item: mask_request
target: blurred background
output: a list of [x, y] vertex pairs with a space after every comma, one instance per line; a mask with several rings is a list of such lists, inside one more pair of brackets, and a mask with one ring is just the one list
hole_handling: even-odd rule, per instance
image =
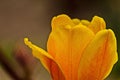
[[[34, 58], [32, 57], [30, 49], [29, 49], [24, 45], [23, 40], [24, 37], [29, 37], [32, 42], [45, 49], [46, 49], [46, 44], [51, 28], [51, 21], [52, 17], [63, 13], [68, 15], [72, 18], [86, 19], [91, 20], [94, 15], [99, 15], [97, 16], [103, 17], [106, 22], [107, 26], [107, 28], [111, 28], [114, 31], [117, 38], [118, 46], [118, 53], [120, 53], [120, 0], [0, 0], [0, 80], [51, 80], [49, 75], [47, 71], [42, 67], [40, 62]], [[107, 79], [105, 80], [120, 80], [119, 73], [120, 75], [120, 61], [118, 61], [115, 65], [111, 73]]]

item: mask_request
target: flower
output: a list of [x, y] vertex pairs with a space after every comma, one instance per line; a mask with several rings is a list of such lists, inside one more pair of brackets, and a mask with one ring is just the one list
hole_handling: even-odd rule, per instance
[[56, 17], [53, 17], [51, 25], [52, 25], [52, 30], [49, 36], [49, 38], [47, 44], [47, 51], [43, 50], [43, 49], [38, 47], [30, 42], [27, 37], [24, 40], [25, 44], [29, 46], [32, 50], [32, 55], [39, 59], [44, 66], [49, 72], [51, 75], [53, 80], [104, 80], [110, 73], [112, 69], [114, 64], [117, 62], [118, 58], [117, 51], [117, 47], [116, 38], [113, 31], [110, 29], [106, 29], [106, 25], [104, 19], [97, 16], [94, 16], [91, 22], [90, 22], [86, 20], [72, 19], [68, 16], [64, 14], [63, 14]]

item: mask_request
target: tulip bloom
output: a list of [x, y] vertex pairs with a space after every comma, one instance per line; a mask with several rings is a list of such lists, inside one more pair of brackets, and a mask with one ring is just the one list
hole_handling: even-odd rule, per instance
[[94, 16], [91, 22], [90, 22], [86, 20], [72, 19], [68, 16], [64, 14], [63, 14], [56, 17], [53, 17], [51, 25], [52, 25], [52, 30], [49, 36], [49, 38], [47, 44], [47, 51], [43, 50], [42, 48], [38, 47], [30, 42], [26, 37], [24, 40], [25, 44], [29, 46], [32, 50], [32, 54], [41, 61], [41, 62], [51, 75], [52, 79], [53, 80], [104, 80], [110, 73], [112, 69], [114, 64], [116, 63], [118, 59], [117, 52], [117, 47], [116, 38], [114, 32], [110, 29], [106, 29], [106, 25], [104, 19], [97, 16]]

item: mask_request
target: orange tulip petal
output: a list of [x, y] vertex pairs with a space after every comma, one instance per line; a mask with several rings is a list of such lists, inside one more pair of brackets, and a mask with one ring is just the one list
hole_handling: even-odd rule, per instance
[[106, 28], [106, 24], [103, 18], [96, 16], [94, 16], [91, 22], [88, 27], [89, 28], [96, 34], [97, 32], [101, 30]]
[[28, 40], [26, 37], [24, 40], [25, 44], [31, 48], [32, 49], [32, 53], [34, 57], [38, 58], [44, 66], [50, 73], [52, 77], [52, 80], [65, 80], [65, 78], [62, 71], [61, 70], [59, 66], [56, 62], [52, 57], [52, 56], [47, 53], [47, 52], [33, 44], [29, 41]]
[[84, 51], [82, 57], [81, 55], [81, 60], [79, 66], [79, 70], [78, 74], [79, 78], [78, 80], [104, 80], [110, 73], [113, 66], [117, 61], [118, 57], [117, 54], [116, 39], [114, 34], [112, 30], [108, 29], [109, 30], [102, 30], [97, 33], [95, 37], [91, 42], [86, 48]]
[[85, 26], [81, 24], [77, 25], [73, 27], [72, 27], [69, 25], [65, 26], [61, 28], [62, 27], [59, 27], [51, 32], [50, 36], [49, 36], [47, 48], [48, 49], [48, 53], [52, 54], [53, 56], [60, 65], [63, 71], [66, 76], [66, 80], [77, 80], [78, 76], [77, 78], [78, 70], [79, 60], [81, 56], [82, 52], [84, 49], [94, 36], [94, 34], [90, 29]]

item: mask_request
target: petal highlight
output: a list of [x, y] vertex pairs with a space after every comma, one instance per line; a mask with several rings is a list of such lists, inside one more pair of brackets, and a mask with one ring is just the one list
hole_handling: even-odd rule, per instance
[[81, 60], [80, 62], [78, 75], [79, 79], [77, 80], [104, 80], [110, 73], [113, 66], [117, 61], [118, 59], [117, 53], [116, 40], [115, 36], [112, 30], [108, 29], [109, 30], [102, 30], [97, 33], [95, 37], [91, 42], [86, 48], [84, 51], [82, 57], [81, 55]]
[[32, 49], [32, 53], [34, 57], [38, 58], [46, 69], [48, 70], [51, 75], [53, 80], [65, 80], [65, 78], [61, 69], [54, 59], [53, 60], [52, 56], [47, 53], [47, 52], [33, 44], [29, 41], [28, 42], [28, 38], [25, 38], [24, 40], [25, 44], [31, 48]]

